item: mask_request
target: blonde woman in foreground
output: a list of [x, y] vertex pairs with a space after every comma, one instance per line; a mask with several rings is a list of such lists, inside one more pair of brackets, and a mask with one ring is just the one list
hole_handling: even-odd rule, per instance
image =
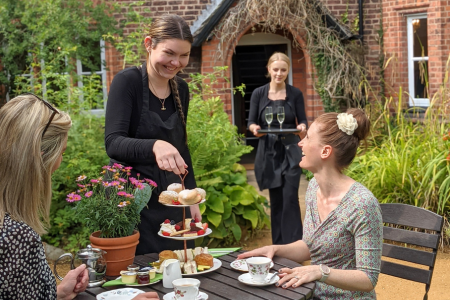
[[[39, 300], [66, 299], [73, 299], [79, 293], [86, 289], [88, 282], [88, 273], [84, 264], [69, 272], [58, 287], [47, 262], [40, 235], [45, 233], [45, 224], [48, 224], [51, 201], [51, 175], [61, 165], [62, 155], [66, 148], [68, 133], [72, 123], [68, 114], [58, 110], [43, 100], [32, 94], [25, 94], [12, 99], [0, 109], [0, 272], [0, 299], [35, 299]], [[144, 293], [133, 299], [159, 299], [156, 293]]]
[[[300, 166], [312, 172], [314, 177], [309, 184], [306, 195], [306, 214], [304, 222], [303, 239], [287, 245], [275, 245], [263, 247], [240, 255], [239, 259], [254, 256], [266, 256], [271, 258], [276, 255], [300, 262], [311, 260], [311, 265], [291, 269], [283, 267], [280, 271], [280, 280], [276, 285], [283, 288], [298, 287], [307, 282], [317, 281], [313, 299], [329, 300], [358, 299], [376, 299], [375, 288], [380, 270], [382, 241], [382, 222], [381, 211], [377, 200], [368, 189], [343, 173], [344, 169], [350, 165], [356, 154], [357, 148], [369, 133], [370, 123], [363, 111], [359, 109], [350, 109], [345, 113], [327, 113], [318, 117], [310, 127], [305, 138], [299, 144], [304, 154]], [[295, 223], [301, 220], [290, 220]]]

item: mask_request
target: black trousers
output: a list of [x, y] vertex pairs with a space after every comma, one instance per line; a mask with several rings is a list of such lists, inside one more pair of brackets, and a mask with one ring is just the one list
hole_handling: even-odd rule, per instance
[[298, 185], [293, 185], [286, 181], [283, 174], [282, 182], [282, 186], [277, 188], [269, 189], [271, 212], [271, 214], [272, 244], [288, 244], [296, 241], [302, 239], [303, 231], [298, 195]]

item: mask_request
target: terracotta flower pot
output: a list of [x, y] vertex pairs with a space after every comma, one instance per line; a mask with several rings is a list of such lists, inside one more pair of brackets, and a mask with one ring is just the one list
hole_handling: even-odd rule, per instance
[[107, 264], [106, 272], [106, 276], [119, 276], [121, 270], [127, 270], [127, 266], [133, 263], [135, 255], [136, 248], [139, 242], [140, 233], [136, 230], [135, 230], [132, 235], [126, 237], [114, 238], [100, 238], [100, 231], [97, 231], [91, 234], [90, 239], [92, 247], [101, 249], [107, 252], [105, 256]]

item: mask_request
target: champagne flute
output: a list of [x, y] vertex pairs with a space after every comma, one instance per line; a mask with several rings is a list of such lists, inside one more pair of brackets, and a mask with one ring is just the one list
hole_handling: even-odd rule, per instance
[[280, 106], [279, 108], [278, 106], [277, 113], [277, 119], [280, 124], [280, 130], [282, 130], [282, 123], [284, 122], [285, 118], [285, 114], [284, 107]]
[[270, 124], [272, 123], [273, 119], [273, 113], [272, 108], [273, 107], [269, 106], [265, 108], [265, 119], [268, 124], [268, 128], [270, 131]]

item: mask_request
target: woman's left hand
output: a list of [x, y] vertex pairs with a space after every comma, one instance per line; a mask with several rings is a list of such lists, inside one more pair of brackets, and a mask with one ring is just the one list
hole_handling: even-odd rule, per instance
[[283, 288], [288, 288], [292, 286], [294, 288], [301, 286], [303, 284], [321, 279], [322, 278], [322, 274], [318, 265], [312, 265], [308, 266], [297, 267], [292, 269], [288, 268], [283, 268], [279, 270], [279, 275], [281, 279], [277, 282], [276, 286], [280, 286]]
[[199, 207], [199, 205], [198, 204], [190, 206], [191, 218], [195, 220], [197, 217], [198, 222], [201, 222], [202, 218]]

